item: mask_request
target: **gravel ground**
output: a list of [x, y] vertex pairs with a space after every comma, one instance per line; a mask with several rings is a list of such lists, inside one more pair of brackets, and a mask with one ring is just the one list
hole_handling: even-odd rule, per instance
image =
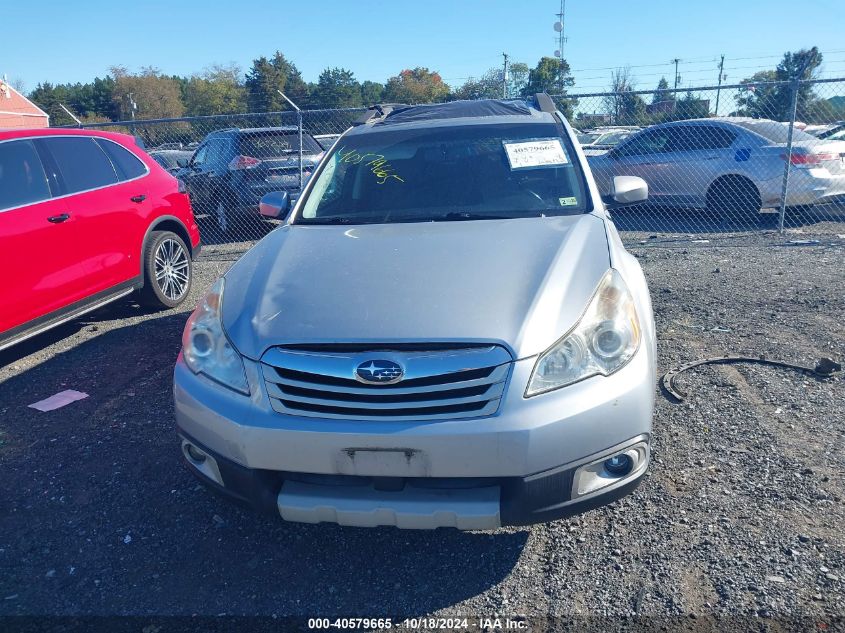
[[[845, 615], [845, 485], [845, 383], [840, 376], [823, 382], [793, 371], [748, 365], [701, 367], [679, 377], [689, 399], [678, 405], [659, 394], [655, 423], [655, 461], [643, 485], [632, 495], [611, 506], [571, 519], [525, 529], [503, 529], [492, 533], [412, 532], [289, 524], [255, 515], [211, 495], [179, 464], [173, 424], [171, 373], [189, 305], [237, 255], [220, 250], [197, 265], [194, 290], [184, 309], [145, 315], [131, 303], [118, 304], [0, 353], [0, 614], [108, 615], [113, 614], [390, 615], [523, 613], [557, 615], [809, 616], [819, 619]], [[692, 360], [727, 353], [765, 356], [812, 365], [820, 356], [845, 359], [845, 237], [829, 226], [782, 235], [719, 236], [702, 245], [685, 236], [628, 236], [650, 282], [657, 320], [661, 372]], [[50, 413], [39, 413], [26, 405], [65, 389], [79, 389], [91, 397]]]

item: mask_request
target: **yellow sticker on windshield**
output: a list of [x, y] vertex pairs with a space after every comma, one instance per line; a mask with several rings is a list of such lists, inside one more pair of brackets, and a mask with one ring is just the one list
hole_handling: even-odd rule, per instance
[[576, 197], [560, 197], [559, 202], [560, 206], [577, 206], [578, 202]]

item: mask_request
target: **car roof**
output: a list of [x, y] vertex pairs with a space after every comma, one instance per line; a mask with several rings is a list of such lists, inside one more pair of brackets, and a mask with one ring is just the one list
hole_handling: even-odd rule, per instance
[[385, 111], [383, 116], [373, 115], [371, 119], [347, 132], [349, 136], [391, 129], [413, 130], [435, 126], [440, 127], [461, 127], [501, 123], [556, 123], [552, 113], [541, 111], [525, 100], [482, 99], [469, 101], [455, 101], [437, 104], [377, 106]]
[[18, 129], [0, 130], [0, 141], [21, 138], [29, 138], [55, 136], [91, 136], [110, 139], [120, 142], [122, 144], [135, 144], [135, 138], [130, 135], [116, 132], [112, 132], [101, 130], [96, 130], [72, 128], [35, 128], [33, 129]]
[[659, 128], [674, 127], [689, 124], [699, 125], [708, 124], [715, 124], [738, 125], [744, 123], [753, 123], [782, 124], [782, 123], [768, 119], [755, 118], [751, 117], [712, 117], [708, 118], [685, 119], [676, 121], [667, 122], [652, 126], [643, 130]]
[[266, 127], [244, 128], [230, 128], [222, 130], [218, 130], [208, 134], [209, 137], [214, 136], [219, 136], [236, 133], [253, 133], [276, 132], [296, 132], [299, 128], [296, 126], [279, 126], [275, 127]]

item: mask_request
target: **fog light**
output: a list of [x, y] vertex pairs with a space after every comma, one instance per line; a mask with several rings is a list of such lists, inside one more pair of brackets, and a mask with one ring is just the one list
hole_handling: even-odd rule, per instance
[[609, 456], [605, 455], [578, 467], [573, 476], [572, 500], [595, 493], [609, 487], [618, 486], [641, 475], [648, 465], [650, 453], [648, 439], [641, 439], [626, 447], [618, 447], [613, 449]]
[[622, 453], [605, 460], [604, 465], [605, 469], [612, 475], [621, 476], [629, 473], [633, 465], [633, 461], [629, 455]]
[[215, 458], [210, 454], [200, 449], [184, 438], [181, 438], [181, 449], [188, 465], [198, 472], [221, 486], [225, 485]]
[[198, 464], [202, 464], [206, 459], [206, 455], [191, 444], [186, 444], [185, 450], [189, 459]]

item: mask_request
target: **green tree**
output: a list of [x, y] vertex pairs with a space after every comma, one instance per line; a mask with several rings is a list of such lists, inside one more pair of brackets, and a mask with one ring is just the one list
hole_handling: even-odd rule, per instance
[[672, 118], [676, 120], [688, 119], [705, 118], [709, 117], [709, 101], [703, 99], [691, 92], [687, 92], [682, 98], [676, 100], [674, 111]]
[[403, 70], [396, 76], [390, 78], [385, 87], [383, 98], [389, 102], [405, 103], [412, 104], [438, 102], [445, 101], [450, 91], [449, 86], [445, 84], [439, 74], [424, 67]]
[[463, 85], [456, 89], [452, 96], [457, 99], [503, 98], [504, 90], [502, 75], [502, 70], [497, 68], [492, 68], [487, 71], [478, 79], [471, 77], [467, 79]]
[[295, 103], [301, 107], [306, 104], [309, 94], [308, 86], [295, 65], [287, 60], [281, 52], [277, 51], [272, 58], [261, 57], [254, 60], [251, 69], [247, 72], [245, 82], [248, 106], [251, 111], [277, 111], [289, 108], [287, 103], [277, 91], [282, 91]]
[[669, 91], [669, 84], [665, 77], [662, 76], [657, 85], [656, 90], [652, 98], [652, 104], [675, 100], [675, 93]]
[[529, 66], [522, 62], [514, 62], [509, 65], [508, 70], [508, 97], [517, 97], [523, 94], [528, 81], [530, 70]]
[[528, 80], [522, 92], [523, 96], [529, 97], [537, 93], [545, 92], [556, 97], [556, 102], [560, 110], [567, 118], [571, 119], [577, 103], [575, 100], [566, 98], [566, 89], [574, 85], [574, 79], [571, 74], [570, 67], [566, 60], [552, 57], [542, 57], [535, 68], [529, 71]]
[[133, 74], [123, 67], [111, 67], [110, 72], [115, 81], [111, 99], [121, 119], [132, 119], [132, 102], [138, 107], [134, 113], [136, 119], [148, 119], [181, 117], [185, 110], [182, 100], [180, 85], [174, 78], [162, 75], [159, 70], [152, 67], [142, 68], [139, 73]]
[[59, 104], [67, 101], [68, 93], [66, 87], [61, 85], [55, 86], [48, 82], [38, 84], [34, 90], [29, 94], [29, 99], [49, 115], [51, 126], [72, 125], [74, 123], [73, 119], [64, 112]]
[[216, 65], [207, 69], [200, 75], [195, 75], [187, 80], [184, 89], [184, 99], [187, 115], [192, 116], [224, 114], [229, 114], [243, 112], [246, 106], [246, 95], [244, 87], [240, 81], [240, 68], [236, 65], [223, 66]]
[[[797, 79], [805, 82], [816, 77], [823, 58], [817, 47], [792, 52], [787, 52], [774, 71], [761, 71], [742, 81], [747, 87], [739, 89], [735, 97], [738, 108], [738, 114], [748, 116], [786, 121], [790, 119], [793, 94], [793, 81]], [[817, 109], [818, 98], [813, 92], [813, 86], [808, 83], [800, 83], [798, 89], [797, 120], [809, 120]], [[771, 84], [753, 85], [761, 82], [779, 82]]]
[[362, 89], [351, 70], [337, 68], [326, 68], [320, 75], [313, 92], [311, 101], [316, 106], [322, 108], [343, 108], [360, 107], [362, 103]]
[[381, 102], [383, 98], [384, 89], [384, 85], [378, 82], [367, 80], [361, 83], [361, 97], [363, 105], [372, 105]]

